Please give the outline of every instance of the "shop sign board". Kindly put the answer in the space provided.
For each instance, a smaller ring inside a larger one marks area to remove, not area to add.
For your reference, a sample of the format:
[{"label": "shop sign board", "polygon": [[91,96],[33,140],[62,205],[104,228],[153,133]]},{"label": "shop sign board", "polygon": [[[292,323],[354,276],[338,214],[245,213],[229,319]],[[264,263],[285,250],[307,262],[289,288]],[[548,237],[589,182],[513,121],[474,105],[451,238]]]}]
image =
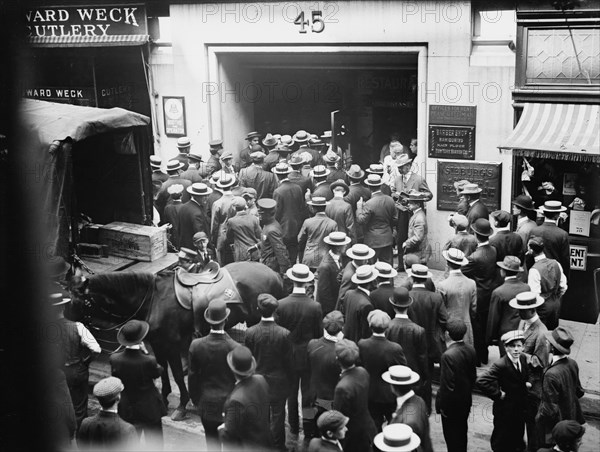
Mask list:
[{"label": "shop sign board", "polygon": [[97,36],[148,35],[145,6],[140,4],[126,4],[121,5],[65,6],[36,8],[25,11],[26,26],[28,37],[57,37],[80,36],[88,37]]},{"label": "shop sign board", "polygon": [[429,112],[429,144],[428,155],[432,158],[443,158],[475,160],[475,141],[476,107],[472,106],[442,105],[430,105]]},{"label": "shop sign board", "polygon": [[585,211],[575,210],[571,210],[569,214],[570,219],[569,226],[569,234],[579,235],[587,237],[591,236],[590,235],[590,230],[591,212]]},{"label": "shop sign board", "polygon": [[573,270],[586,271],[587,258],[588,248],[587,246],[575,245],[570,244],[570,269]]},{"label": "shop sign board", "polygon": [[468,162],[461,160],[447,160],[441,159],[437,161],[437,210],[456,211],[458,200],[454,183],[460,180],[467,180],[478,185],[483,189],[481,193],[481,200],[487,207],[491,211],[500,209],[501,181],[501,172],[502,166],[501,162]]},{"label": "shop sign board", "polygon": [[82,105],[88,105],[95,106],[95,92],[93,87],[69,87],[65,86],[59,87],[44,86],[40,87],[30,87],[22,89],[22,96],[26,98],[38,99],[52,102],[71,103]]},{"label": "shop sign board", "polygon": [[163,111],[165,134],[172,137],[180,137],[186,135],[185,100],[184,97],[180,96],[163,96]]}]

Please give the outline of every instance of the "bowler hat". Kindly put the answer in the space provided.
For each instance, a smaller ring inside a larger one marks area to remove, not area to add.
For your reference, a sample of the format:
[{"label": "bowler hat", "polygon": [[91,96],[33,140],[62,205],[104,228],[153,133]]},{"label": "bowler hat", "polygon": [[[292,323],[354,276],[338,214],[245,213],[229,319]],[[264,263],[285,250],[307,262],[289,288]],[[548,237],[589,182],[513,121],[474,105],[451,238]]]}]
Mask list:
[{"label": "bowler hat", "polygon": [[370,164],[368,169],[367,167],[366,171],[367,173],[383,175],[384,171],[383,165],[379,164]]},{"label": "bowler hat", "polygon": [[298,282],[309,282],[314,280],[314,274],[310,270],[308,266],[304,264],[295,264],[286,271],[286,275],[290,280]]},{"label": "bowler hat", "polygon": [[304,130],[300,130],[295,133],[293,137],[293,141],[297,143],[302,143],[307,142],[310,138],[310,134]]},{"label": "bowler hat", "polygon": [[524,309],[531,309],[536,308],[540,306],[545,302],[544,298],[538,295],[534,292],[529,291],[525,291],[518,294],[514,298],[509,301],[509,306],[515,309],[521,310]]},{"label": "bowler hat", "polygon": [[260,138],[260,133],[256,132],[258,131],[252,131],[254,132],[249,132],[247,135],[246,140],[250,141],[251,140],[256,137]]},{"label": "bowler hat", "polygon": [[365,180],[364,183],[369,186],[376,187],[381,186],[383,183],[381,176],[378,174],[369,174]]},{"label": "bowler hat", "polygon": [[509,255],[504,257],[503,261],[499,262],[496,262],[496,265],[501,268],[513,272],[518,272],[523,271],[523,267],[522,269],[521,264],[519,257]]},{"label": "bowler hat", "polygon": [[349,418],[345,416],[340,412],[335,410],[330,410],[322,413],[317,419],[317,426],[320,432],[325,432],[329,431],[334,432],[349,422]]},{"label": "bowler hat", "polygon": [[167,162],[167,166],[166,168],[167,172],[171,172],[176,171],[184,167],[185,165],[184,163],[178,160],[171,160]]},{"label": "bowler hat", "polygon": [[519,195],[513,200],[512,204],[513,204],[522,209],[532,211],[534,210],[534,203],[531,197],[527,195]]},{"label": "bowler hat", "polygon": [[356,164],[352,164],[349,169],[346,173],[350,179],[356,180],[360,180],[364,177],[365,173],[360,167],[360,166]]},{"label": "bowler hat", "polygon": [[412,163],[413,159],[412,159],[406,154],[401,154],[395,161],[395,163],[397,167],[401,167]]},{"label": "bowler hat", "polygon": [[352,259],[361,260],[366,260],[370,259],[376,255],[375,251],[366,245],[358,243],[359,244],[354,244],[351,248],[346,251],[346,255]]},{"label": "bowler hat", "polygon": [[571,349],[574,339],[570,331],[562,326],[560,326],[555,329],[549,332],[545,333],[547,340],[553,345],[556,350],[565,355],[570,354]]},{"label": "bowler hat", "polygon": [[227,173],[223,173],[223,174],[219,179],[216,184],[217,187],[222,189],[231,187],[236,184],[236,179],[234,175]]},{"label": "bowler hat", "polygon": [[274,210],[277,204],[275,200],[271,198],[260,198],[256,203],[259,210],[266,211],[270,211]]},{"label": "bowler hat", "polygon": [[386,329],[388,326],[391,320],[390,316],[385,312],[379,309],[375,309],[370,312],[367,316],[367,320],[368,324],[371,328],[380,329]]},{"label": "bowler hat", "polygon": [[461,194],[477,194],[482,192],[482,188],[480,188],[477,184],[471,183],[467,183],[469,184],[466,184],[462,187]]},{"label": "bowler hat", "polygon": [[124,390],[124,386],[122,382],[118,377],[110,376],[99,381],[94,385],[93,392],[94,396],[100,398],[104,397],[106,398],[118,395]]},{"label": "bowler hat", "polygon": [[315,207],[324,207],[328,205],[329,203],[326,199],[325,197],[315,196],[313,196],[310,201],[307,201],[307,204],[312,206]]},{"label": "bowler hat", "polygon": [[58,293],[53,293],[49,295],[49,299],[52,306],[60,306],[68,303],[72,300],[71,299],[66,297],[63,297],[63,293],[62,293],[56,292]]},{"label": "bowler hat", "polygon": [[351,242],[351,238],[347,236],[347,234],[341,231],[333,231],[327,236],[322,240],[326,243],[330,245],[341,246],[349,244]]},{"label": "bowler hat", "polygon": [[465,265],[468,263],[468,259],[465,256],[464,252],[459,249],[455,248],[451,248],[442,252],[443,257],[449,262],[459,265]]},{"label": "bowler hat", "polygon": [[563,212],[567,210],[567,208],[562,205],[560,201],[559,201],[549,200],[551,201],[546,201],[538,210],[539,212],[544,213],[558,213]]},{"label": "bowler hat", "polygon": [[394,287],[392,297],[389,298],[389,301],[393,306],[401,308],[406,308],[410,306],[413,302],[412,296],[411,298],[408,290],[404,287]]},{"label": "bowler hat", "polygon": [[500,340],[504,345],[508,345],[510,343],[514,341],[519,340],[523,341],[524,339],[524,332],[521,330],[513,330],[505,333],[501,336]]},{"label": "bowler hat", "polygon": [[409,367],[401,365],[396,365],[389,367],[388,371],[384,372],[381,377],[386,382],[393,385],[410,385],[416,383],[420,378],[419,374],[413,371]]},{"label": "bowler hat", "polygon": [[129,321],[123,326],[119,330],[117,334],[117,339],[120,344],[124,346],[129,346],[136,345],[142,342],[146,336],[149,330],[149,325],[146,321],[138,320],[134,319]]},{"label": "bowler hat", "polygon": [[471,229],[476,233],[483,236],[488,236],[492,235],[493,231],[489,220],[483,218],[479,218],[471,225]]},{"label": "bowler hat", "polygon": [[256,367],[256,361],[251,352],[250,349],[242,345],[239,345],[229,352],[227,356],[227,362],[233,373],[239,376],[244,377],[254,374]]},{"label": "bowler hat", "polygon": [[401,423],[392,423],[383,427],[382,431],[375,436],[373,440],[373,443],[377,449],[382,452],[410,452],[418,450],[418,449],[422,441],[409,425]]},{"label": "bowler hat", "polygon": [[379,274],[377,270],[371,265],[362,265],[356,269],[356,271],[351,278],[351,282],[358,285],[363,284],[369,283],[377,278]]},{"label": "bowler hat", "polygon": [[204,313],[204,317],[206,321],[210,324],[218,324],[226,320],[230,314],[230,310],[227,306],[226,301],[222,298],[217,298],[210,301]]},{"label": "bowler hat", "polygon": [[329,169],[322,165],[316,165],[311,172],[311,176],[315,178],[324,178],[329,175],[331,171]]},{"label": "bowler hat", "polygon": [[347,184],[342,180],[344,179],[339,179],[332,183],[331,182],[330,188],[332,192],[335,189],[340,187],[344,189],[344,195],[348,194],[349,190],[349,188]]},{"label": "bowler hat", "polygon": [[186,188],[187,192],[192,195],[201,196],[206,196],[213,192],[213,190],[205,184],[203,183],[194,183]]},{"label": "bowler hat", "polygon": [[420,264],[415,264],[410,267],[411,268],[406,269],[406,272],[408,276],[419,278],[423,279],[432,278],[432,274],[429,270],[427,266]]},{"label": "bowler hat", "polygon": [[377,261],[374,265],[374,268],[378,271],[379,275],[378,277],[381,278],[394,278],[396,277],[398,273],[397,272],[389,263],[381,261]]},{"label": "bowler hat", "polygon": [[189,138],[187,137],[179,137],[177,141],[177,148],[181,149],[184,148],[190,147],[191,143]]},{"label": "bowler hat", "polygon": [[262,139],[262,144],[267,147],[271,147],[277,145],[278,141],[271,133],[267,133],[267,134],[263,140]]},{"label": "bowler hat", "polygon": [[271,171],[276,174],[280,174],[282,175],[289,174],[292,170],[287,163],[283,162],[279,162],[273,167]]}]

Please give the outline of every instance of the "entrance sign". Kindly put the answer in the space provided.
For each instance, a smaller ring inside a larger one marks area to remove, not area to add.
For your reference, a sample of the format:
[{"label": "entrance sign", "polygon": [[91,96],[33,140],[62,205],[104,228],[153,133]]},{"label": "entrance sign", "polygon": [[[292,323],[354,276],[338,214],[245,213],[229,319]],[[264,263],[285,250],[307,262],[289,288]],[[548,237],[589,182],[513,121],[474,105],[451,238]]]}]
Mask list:
[{"label": "entrance sign", "polygon": [[165,134],[168,136],[177,137],[186,136],[185,102],[184,97],[178,97],[163,97],[163,111]]},{"label": "entrance sign", "polygon": [[476,183],[483,189],[481,193],[481,200],[487,207],[491,211],[500,209],[501,181],[501,162],[467,162],[459,160],[445,160],[441,159],[437,161],[437,210],[456,211],[458,200],[454,183],[460,180],[467,180],[472,183]]},{"label": "entrance sign", "polygon": [[428,156],[434,158],[447,158],[473,160],[475,159],[475,141],[476,107],[472,106],[438,105],[430,105],[429,114],[429,149]]},{"label": "entrance sign", "polygon": [[574,245],[570,245],[570,269],[573,270],[586,271],[587,258],[588,248],[587,246]]}]

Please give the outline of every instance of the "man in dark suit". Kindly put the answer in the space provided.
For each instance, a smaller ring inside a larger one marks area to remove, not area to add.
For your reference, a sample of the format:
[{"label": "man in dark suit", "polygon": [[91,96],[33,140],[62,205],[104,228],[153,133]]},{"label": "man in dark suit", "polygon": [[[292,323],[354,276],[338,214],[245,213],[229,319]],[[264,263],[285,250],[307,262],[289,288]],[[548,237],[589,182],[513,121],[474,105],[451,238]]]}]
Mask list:
[{"label": "man in dark suit", "polygon": [[506,333],[501,337],[507,352],[505,356],[492,364],[477,380],[477,384],[483,393],[494,401],[493,407],[494,427],[491,438],[491,447],[494,452],[511,451],[526,451],[524,439],[528,387],[530,388],[527,359],[522,353],[523,343],[523,331],[515,330]]},{"label": "man in dark suit", "polygon": [[246,168],[251,164],[251,160],[250,155],[256,148],[260,148],[260,134],[255,131],[248,133],[245,139],[248,141],[248,146],[241,150],[238,155],[239,163],[239,168]]},{"label": "man in dark suit", "polygon": [[113,376],[120,378],[124,385],[124,389],[119,407],[119,415],[126,421],[134,425],[140,435],[143,431],[147,444],[160,449],[163,443],[162,416],[167,415],[167,410],[153,380],[161,376],[163,369],[157,362],[155,357],[144,352],[143,341],[148,332],[149,328],[148,322],[137,320],[131,320],[118,330],[117,339],[120,344],[125,347],[124,351],[113,354],[109,358]]},{"label": "man in dark suit", "polygon": [[285,162],[280,162],[273,167],[272,171],[278,178],[279,186],[274,190],[273,197],[277,203],[275,214],[276,220],[280,223],[283,234],[283,241],[289,253],[290,261],[296,263],[298,252],[298,234],[305,219],[308,218],[308,210],[305,201],[303,192],[299,185],[290,181],[289,176],[291,169]]},{"label": "man in dark suit", "polygon": [[209,148],[210,156],[206,164],[206,177],[210,177],[212,174],[221,169],[220,156],[220,152],[223,148],[223,140],[213,140],[209,142]]},{"label": "man in dark suit", "polygon": [[168,233],[171,243],[176,250],[180,248],[179,241],[179,219],[178,215],[179,211],[183,205],[182,200],[183,185],[175,184],[170,186],[167,190],[170,196],[170,199],[164,210],[164,214],[159,224],[161,226],[168,223],[171,227]]},{"label": "man in dark suit", "polygon": [[262,151],[257,152],[253,152],[249,155],[253,163],[249,166],[241,169],[239,173],[239,182],[242,187],[253,187],[257,192],[257,199],[266,198],[272,198],[274,190],[277,188],[277,178],[272,172],[263,170],[263,163],[265,155]]},{"label": "man in dark suit", "polygon": [[325,209],[327,205],[327,200],[323,197],[312,196],[314,197],[306,203],[311,206],[314,216],[307,218],[303,223],[300,229],[298,236],[299,260],[313,271],[316,271],[321,261],[328,251],[328,247],[322,240],[330,233],[337,230],[337,223],[325,215]]},{"label": "man in dark suit", "polygon": [[[310,370],[308,363],[307,345],[311,339],[319,338],[322,334],[322,313],[321,306],[305,293],[308,283],[314,280],[314,276],[307,266],[302,264],[296,264],[286,272],[287,277],[293,282],[294,287],[290,295],[280,300],[276,313],[277,323],[290,331],[290,338],[292,346],[293,377],[291,381],[291,390],[287,401],[288,405],[288,414],[291,433],[297,435],[299,431],[298,391],[301,387],[302,394],[302,409],[310,408]],[[315,420],[306,417],[305,423],[309,424]]]},{"label": "man in dark suit", "polygon": [[246,200],[242,197],[235,195],[232,207],[236,211],[235,215],[228,219],[225,224],[225,231],[226,239],[223,243],[223,247],[228,247],[232,250],[234,262],[247,261],[252,259],[247,252],[248,248],[260,242],[262,232],[257,217],[248,213]]},{"label": "man in dark suit", "polygon": [[469,183],[464,185],[461,191],[461,195],[465,197],[469,206],[466,215],[470,225],[472,225],[479,219],[483,219],[488,220],[489,216],[489,211],[486,205],[481,201],[480,197],[482,190],[478,185]]},{"label": "man in dark suit", "polygon": [[467,329],[465,322],[458,318],[450,318],[447,323],[447,332],[451,341],[447,349],[442,355],[440,362],[440,381],[435,403],[436,413],[442,415],[442,428],[447,447],[449,452],[467,452],[467,445],[468,419],[472,403],[472,393],[476,380],[476,353],[473,347],[465,343],[463,339]]},{"label": "man in dark suit", "polygon": [[515,256],[522,261],[524,257],[522,240],[520,235],[515,232],[510,232],[510,224],[511,216],[509,212],[502,210],[498,210],[491,213],[490,216],[494,221],[494,235],[489,238],[490,244],[496,248],[497,252],[497,260],[502,261],[505,256]]},{"label": "man in dark suit", "polygon": [[527,253],[527,243],[530,237],[532,231],[537,225],[535,220],[536,216],[532,198],[526,195],[518,195],[512,202],[512,212],[517,218],[515,232],[521,237],[523,245],[523,253]]},{"label": "man in dark suit", "polygon": [[491,294],[496,287],[500,285],[498,281],[496,250],[489,242],[488,238],[492,235],[492,229],[488,219],[480,218],[470,225],[478,241],[478,247],[468,258],[468,263],[462,267],[462,273],[476,282],[477,288],[477,314],[473,323],[474,343],[478,354],[478,358],[481,363],[486,364],[488,360],[488,348],[485,341],[488,316]]},{"label": "man in dark suit", "polygon": [[269,386],[264,376],[255,373],[257,364],[250,350],[244,346],[239,346],[230,351],[227,357],[227,362],[235,378],[236,382],[223,407],[224,415],[224,423],[220,428],[220,436],[224,445],[223,450],[231,451],[246,450],[250,451],[263,450],[269,450],[272,445],[269,417]]},{"label": "man in dark suit", "polygon": [[348,429],[346,426],[350,419],[338,411],[334,410],[330,410],[325,412],[318,418],[317,422],[320,438],[313,438],[310,442],[307,452],[339,452],[343,451],[341,441],[345,439]]},{"label": "man in dark suit", "polygon": [[150,166],[152,170],[152,181],[158,181],[162,184],[170,177],[161,170],[162,160],[159,156],[155,155],[150,155]]},{"label": "man in dark suit", "polygon": [[[330,188],[330,184],[328,183],[326,179],[330,172],[331,171],[322,165],[315,165],[310,174],[314,184],[314,188],[311,194],[308,194],[307,200],[310,200],[310,198],[315,196],[320,197],[324,197],[328,201],[334,196]],[[305,192],[305,198],[307,195]]]},{"label": "man in dark suit", "polygon": [[381,377],[387,383],[391,385],[393,393],[396,397],[396,409],[392,417],[392,424],[400,423],[410,426],[415,434],[421,439],[421,445],[419,451],[426,452],[433,452],[432,442],[430,434],[429,415],[429,411],[423,399],[413,391],[413,387],[419,380],[419,375],[408,367],[399,365],[391,366]]},{"label": "man in dark suit", "polygon": [[431,255],[431,248],[428,238],[428,232],[427,219],[424,207],[424,202],[428,195],[424,193],[413,191],[406,193],[404,192],[400,194],[406,201],[411,214],[408,224],[408,230],[405,241],[400,245],[403,255],[410,254],[417,256],[419,259],[419,263],[426,265]]},{"label": "man in dark suit", "polygon": [[210,220],[206,212],[206,198],[213,190],[202,183],[196,183],[187,188],[187,193],[191,195],[191,199],[182,205],[178,212],[179,232],[179,246],[193,249],[193,237],[195,233],[203,231],[210,235]]},{"label": "man in dark suit", "polygon": [[352,281],[357,287],[348,291],[340,301],[341,311],[345,318],[344,337],[357,343],[361,339],[371,336],[371,331],[368,325],[367,316],[373,309],[369,296],[372,282],[376,280],[378,274],[372,265],[364,265],[357,268],[356,272],[352,277]]},{"label": "man in dark suit", "polygon": [[188,169],[181,173],[180,176],[181,178],[189,180],[193,183],[203,182],[206,175],[206,163],[203,162],[201,155],[197,154],[189,153],[187,156],[189,164]]},{"label": "man in dark suit", "polygon": [[370,375],[369,396],[369,411],[379,432],[384,421],[390,422],[392,414],[396,407],[396,401],[389,385],[379,378],[390,366],[408,364],[401,345],[386,338],[384,334],[390,323],[390,318],[387,313],[380,310],[375,310],[370,312],[367,319],[373,335],[366,339],[361,339],[358,343],[360,355],[360,362]]},{"label": "man in dark suit", "polygon": [[258,309],[262,318],[260,322],[246,330],[245,344],[251,351],[257,362],[257,372],[264,376],[269,386],[269,402],[271,413],[271,429],[274,447],[278,450],[286,451],[285,442],[285,404],[290,391],[289,383],[292,379],[292,345],[289,337],[290,331],[276,324],[273,315],[280,303],[270,294],[260,294],[257,299]]},{"label": "man in dark suit", "polygon": [[395,315],[395,313],[392,305],[388,300],[393,296],[394,288],[393,283],[394,279],[397,275],[397,271],[389,264],[379,261],[377,261],[374,266],[378,273],[377,284],[377,289],[370,292],[370,299],[373,307],[387,313],[392,319]]},{"label": "man in dark suit", "polygon": [[176,147],[177,145],[178,154],[172,159],[179,162],[182,164],[182,170],[185,171],[189,168],[189,162],[188,157],[190,153],[191,147],[191,143],[190,139],[186,136],[177,139]]},{"label": "man in dark suit", "polygon": [[239,345],[223,330],[230,311],[223,299],[211,300],[204,314],[205,319],[211,326],[210,333],[206,336],[192,341],[189,350],[189,367],[188,386],[191,400],[198,409],[205,432],[208,449],[218,450],[221,446],[218,433],[218,427],[223,421],[223,408],[225,401],[235,384],[235,380],[227,364],[227,356],[229,352]]},{"label": "man in dark suit", "polygon": [[353,342],[347,339],[342,339],[335,345],[336,357],[342,369],[339,381],[336,386],[334,395],[333,408],[350,418],[348,429],[344,445],[344,452],[363,452],[371,450],[372,442],[377,430],[368,410],[368,400],[370,380],[368,372],[362,367],[356,366],[359,356],[358,346]]},{"label": "man in dark suit", "polygon": [[298,185],[302,190],[303,196],[306,194],[307,190],[312,190],[312,181],[301,173],[301,169],[305,162],[304,157],[300,154],[293,154],[288,162],[292,170],[289,174],[288,179],[293,183]]},{"label": "man in dark suit", "polygon": [[[362,197],[364,201],[370,199],[371,193],[370,189],[363,185],[362,180],[364,179],[365,173],[360,167],[359,165],[353,164],[346,173],[349,181],[349,189],[348,193],[344,198],[345,201],[350,204],[352,210],[356,215],[356,208],[358,200]],[[356,236],[356,240],[359,244],[363,242],[364,238],[363,226],[359,224],[355,221]]]},{"label": "man in dark suit", "polygon": [[122,420],[118,414],[118,407],[124,387],[120,379],[112,376],[101,380],[94,386],[93,393],[100,403],[101,409],[95,416],[84,419],[77,433],[77,444],[80,449],[107,450],[126,450],[139,446],[139,441],[135,427],[131,424]]},{"label": "man in dark suit", "polygon": [[377,259],[392,265],[393,255],[392,251],[393,239],[393,229],[397,220],[397,210],[394,202],[392,198],[383,194],[381,190],[382,184],[381,176],[374,174],[370,174],[364,183],[369,186],[371,190],[371,197],[368,201],[360,200],[357,203],[356,219],[359,224],[363,225],[364,235],[364,243],[374,250],[375,250]]},{"label": "man in dark suit", "polygon": [[356,243],[356,235],[355,216],[354,211],[349,203],[345,201],[344,197],[348,194],[349,187],[343,180],[339,179],[331,183],[330,187],[333,193],[333,197],[329,202],[325,210],[326,215],[337,223],[339,231],[345,232],[351,239],[352,243]]},{"label": "man in dark suit", "polygon": [[468,258],[477,248],[477,239],[466,230],[469,226],[468,220],[466,216],[457,213],[451,215],[449,219],[449,224],[455,229],[455,235],[449,239],[444,248],[445,251],[451,248],[455,248],[461,250]]},{"label": "man in dark suit", "polygon": [[544,252],[548,258],[556,260],[560,264],[567,279],[569,278],[570,266],[570,259],[569,234],[565,231],[557,226],[558,219],[561,213],[567,210],[559,201],[547,201],[539,210],[544,214],[544,222],[531,230],[531,236],[542,237],[544,244]]},{"label": "man in dark suit", "polygon": [[[167,164],[166,168],[168,176],[167,180],[163,182],[156,196],[155,206],[162,220],[164,213],[164,209],[168,202],[170,197],[168,191],[169,186],[176,184],[179,184],[186,188],[192,185],[192,182],[186,179],[180,177],[180,170],[184,167],[183,163],[175,160],[170,160]],[[184,191],[182,197],[182,202],[186,203],[190,198],[190,194],[186,191]]]},{"label": "man in dark suit", "polygon": [[359,243],[353,245],[350,249],[346,250],[346,255],[352,260],[343,268],[336,309],[340,310],[341,308],[340,303],[348,290],[354,288],[354,284],[352,281],[352,277],[355,273],[357,268],[368,263],[375,255],[375,251],[364,244]]},{"label": "man in dark suit", "polygon": [[325,244],[329,245],[329,251],[323,258],[317,269],[317,274],[316,301],[321,305],[324,316],[335,309],[338,297],[342,275],[344,253],[347,245],[350,243],[350,239],[344,232],[334,231],[323,239]]}]

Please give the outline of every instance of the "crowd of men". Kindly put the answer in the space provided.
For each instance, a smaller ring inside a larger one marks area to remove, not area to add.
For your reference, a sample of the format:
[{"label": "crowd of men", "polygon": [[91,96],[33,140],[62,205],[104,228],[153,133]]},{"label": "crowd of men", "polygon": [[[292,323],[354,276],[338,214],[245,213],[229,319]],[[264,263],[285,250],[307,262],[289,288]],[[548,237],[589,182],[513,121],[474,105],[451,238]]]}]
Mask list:
[{"label": "crowd of men", "polygon": [[[262,321],[246,330],[243,346],[232,339],[224,329],[230,311],[223,300],[211,300],[203,317],[211,326],[210,334],[193,340],[189,350],[188,390],[201,418],[209,450],[284,450],[303,431],[305,451],[433,451],[428,420],[433,411],[442,416],[443,435],[449,451],[467,451],[468,421],[475,386],[494,401],[493,451],[576,450],[585,429],[579,399],[583,395],[576,362],[568,357],[574,339],[559,323],[561,300],[568,284],[568,234],[557,225],[565,209],[558,201],[548,201],[536,211],[530,197],[521,194],[512,201],[513,212],[490,211],[481,199],[482,188],[468,181],[457,181],[457,210],[448,220],[455,233],[441,252],[447,264],[447,277],[436,285],[427,264],[432,255],[424,206],[434,197],[414,163],[416,142],[409,151],[396,140],[382,150],[381,161],[363,169],[349,162],[344,153],[329,146],[330,132],[318,137],[300,129],[294,136],[267,135],[262,141],[256,132],[249,133],[238,164],[220,140],[209,142],[211,156],[207,162],[191,151],[188,138],[178,140],[179,156],[165,163],[153,157],[156,224],[170,224],[170,245],[179,252],[180,266],[191,272],[200,272],[212,261],[224,265],[236,261],[259,261],[281,275],[289,294],[280,300],[262,293],[257,302]],[[126,351],[111,356],[113,376],[97,384],[94,391],[103,409],[94,419],[78,419],[78,443],[85,444],[138,441],[129,423],[162,441],[160,418],[165,411],[152,380],[163,370],[144,351],[145,322],[133,321],[123,326],[118,337]],[[498,345],[502,357],[477,375],[477,368],[488,365],[488,346]],[[61,318],[70,334],[84,336],[83,325]],[[439,365],[440,384],[433,404],[432,376]],[[407,275],[399,284],[394,282],[400,272]],[[109,415],[120,419],[105,427]],[[511,228],[513,214],[517,217],[515,231]],[[53,304],[59,307],[65,303],[62,298]],[[286,412],[290,431],[286,437]]]}]

